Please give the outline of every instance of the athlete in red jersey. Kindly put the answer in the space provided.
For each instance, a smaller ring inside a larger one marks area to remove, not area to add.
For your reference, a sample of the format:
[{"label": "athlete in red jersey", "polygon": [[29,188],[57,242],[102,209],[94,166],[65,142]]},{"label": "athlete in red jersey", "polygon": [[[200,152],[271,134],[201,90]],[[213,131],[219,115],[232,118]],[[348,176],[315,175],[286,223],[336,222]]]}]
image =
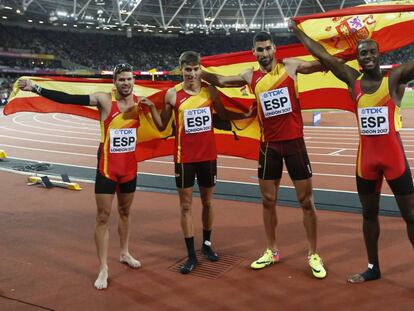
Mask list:
[{"label": "athlete in red jersey", "polygon": [[107,256],[109,235],[108,228],[108,222],[115,191],[118,201],[120,245],[120,262],[125,263],[133,268],[139,268],[142,264],[130,255],[128,247],[129,235],[129,214],[136,187],[137,166],[135,156],[135,151],[137,140],[137,133],[139,125],[138,106],[138,99],[133,93],[134,80],[132,67],[127,64],[121,64],[115,67],[113,79],[116,90],[111,93],[98,92],[88,95],[71,95],[66,93],[45,89],[33,84],[31,80],[19,80],[20,89],[34,92],[42,96],[57,102],[90,106],[95,106],[99,109],[101,129],[101,142],[98,152],[98,166],[95,184],[95,195],[97,206],[97,212],[95,232],[95,242],[100,263],[99,274],[94,284],[97,289],[107,288],[108,269]]},{"label": "athlete in red jersey", "polygon": [[380,70],[378,45],[374,40],[368,39],[360,41],[357,45],[357,60],[362,69],[362,73],[340,62],[326,51],[324,47],[307,36],[292,22],[292,28],[298,37],[314,56],[316,57],[341,80],[346,83],[357,108],[357,117],[359,126],[360,140],[357,161],[356,179],[358,192],[363,211],[363,232],[368,258],[368,270],[351,276],[348,281],[352,283],[357,283],[379,279],[381,275],[378,257],[378,240],[380,232],[378,217],[381,186],[384,176],[387,181],[395,197],[402,216],[406,223],[409,240],[414,248],[414,190],[411,172],[406,158],[398,131],[401,126],[399,111],[406,84],[414,78],[414,61],[409,62],[394,69],[386,77]]},{"label": "athlete in red jersey", "polygon": [[140,101],[151,108],[151,113],[156,125],[160,131],[164,131],[174,111],[176,129],[174,161],[175,165],[176,184],[180,198],[181,226],[184,234],[188,255],[188,259],[180,269],[181,273],[186,274],[192,271],[198,263],[194,246],[194,234],[192,214],[192,195],[195,176],[197,177],[202,205],[203,243],[200,251],[211,261],[218,261],[218,255],[212,250],[210,239],[214,216],[211,202],[216,181],[217,154],[213,129],[212,117],[213,107],[223,120],[247,118],[255,112],[251,110],[245,114],[228,111],[221,105],[215,89],[201,82],[200,56],[197,52],[188,51],[181,54],[179,61],[183,79],[182,83],[167,91],[164,108],[160,116],[152,102],[145,98]]},{"label": "athlete in red jersey", "polygon": [[258,104],[257,110],[261,127],[261,138],[258,175],[260,187],[263,199],[263,216],[266,238],[266,251],[260,258],[251,264],[252,269],[260,269],[279,261],[280,257],[276,239],[277,216],[276,211],[277,194],[282,174],[283,162],[284,161],[297,193],[297,197],[303,212],[303,220],[308,241],[308,260],[313,275],[317,278],[325,278],[326,272],[323,263],[317,252],[317,220],[312,191],[312,175],[310,163],[303,138],[303,123],[296,90],[296,73],[306,74],[322,70],[320,62],[307,62],[296,59],[286,59],[279,64],[275,57],[276,48],[270,34],[266,32],[259,32],[254,37],[252,51],[260,65],[258,70],[249,69],[238,76],[222,76],[203,72],[203,79],[218,87],[238,87],[248,84],[255,93]]}]

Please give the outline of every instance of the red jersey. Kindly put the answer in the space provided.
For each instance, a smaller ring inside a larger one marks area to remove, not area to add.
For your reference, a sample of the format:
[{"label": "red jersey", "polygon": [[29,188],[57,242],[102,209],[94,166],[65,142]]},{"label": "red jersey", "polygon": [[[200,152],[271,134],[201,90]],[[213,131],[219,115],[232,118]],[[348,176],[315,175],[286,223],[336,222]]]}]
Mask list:
[{"label": "red jersey", "polygon": [[405,156],[400,137],[398,132],[402,125],[400,109],[391,98],[389,90],[388,77],[383,77],[380,87],[373,94],[366,94],[361,90],[361,77],[355,82],[354,95],[356,100],[358,125],[360,136],[360,141],[357,160],[357,175],[362,178],[372,180],[382,177],[382,173],[389,181],[402,175],[406,167]]},{"label": "red jersey", "polygon": [[211,98],[208,85],[202,83],[200,91],[197,95],[191,95],[185,92],[181,84],[175,85],[176,95],[176,100],[174,110],[176,130],[174,162],[178,163],[187,163],[209,161],[217,158],[216,146],[213,128],[212,115],[213,111],[212,106],[213,102]]},{"label": "red jersey", "polygon": [[297,93],[295,81],[288,75],[283,64],[278,63],[272,72],[265,73],[260,70],[253,71],[251,87],[256,97],[258,104],[258,110],[259,122],[261,129],[261,141],[264,142],[290,140],[303,137],[303,122],[300,105],[297,97]]},{"label": "red jersey", "polygon": [[123,183],[133,179],[137,173],[137,162],[135,156],[135,151],[137,143],[137,134],[140,123],[139,120],[138,97],[134,95],[133,99],[136,104],[129,112],[120,112],[114,93],[112,95],[112,107],[109,115],[105,120],[100,122],[101,132],[101,142],[99,152],[100,153],[98,167],[102,175],[112,180]]}]

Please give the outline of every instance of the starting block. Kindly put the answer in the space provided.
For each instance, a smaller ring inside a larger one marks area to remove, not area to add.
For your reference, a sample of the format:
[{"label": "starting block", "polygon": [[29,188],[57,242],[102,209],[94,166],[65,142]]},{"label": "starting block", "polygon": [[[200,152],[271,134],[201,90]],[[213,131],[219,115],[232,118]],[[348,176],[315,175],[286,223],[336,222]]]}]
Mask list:
[{"label": "starting block", "polygon": [[4,150],[0,150],[0,159],[4,159],[7,158],[7,154]]},{"label": "starting block", "polygon": [[81,187],[76,183],[71,182],[67,174],[62,174],[61,176],[62,180],[52,180],[47,176],[37,177],[39,176],[29,176],[27,185],[32,185],[39,184],[46,188],[58,187],[65,188],[71,190],[81,190]]}]

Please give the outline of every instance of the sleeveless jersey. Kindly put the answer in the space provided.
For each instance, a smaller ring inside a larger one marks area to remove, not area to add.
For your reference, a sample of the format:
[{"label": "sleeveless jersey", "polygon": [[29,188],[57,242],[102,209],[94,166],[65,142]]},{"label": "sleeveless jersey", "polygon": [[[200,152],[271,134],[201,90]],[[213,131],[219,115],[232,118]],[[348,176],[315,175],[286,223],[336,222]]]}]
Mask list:
[{"label": "sleeveless jersey", "polygon": [[389,90],[388,77],[383,77],[382,81],[378,89],[374,93],[370,94],[364,93],[361,88],[361,76],[355,81],[354,94],[356,102],[356,112],[360,137],[357,161],[357,173],[359,177],[372,180],[378,177],[378,172],[382,173],[389,181],[398,177],[405,171],[405,156],[398,130],[402,127],[402,122],[399,108],[392,99]]},{"label": "sleeveless jersey", "polygon": [[253,72],[251,86],[252,89],[255,94],[258,104],[258,110],[259,122],[261,130],[261,141],[264,142],[290,140],[303,137],[303,121],[302,117],[294,80],[288,75],[283,64],[278,63],[273,71],[266,74],[259,69]]},{"label": "sleeveless jersey", "polygon": [[99,151],[99,160],[98,167],[102,175],[112,180],[123,183],[135,178],[137,171],[137,162],[135,156],[135,151],[137,143],[137,137],[139,125],[139,118],[138,97],[134,95],[134,101],[136,104],[129,112],[121,112],[118,107],[114,91],[112,94],[112,107],[109,115],[105,120],[100,122],[101,134],[101,139]]},{"label": "sleeveless jersey", "polygon": [[212,116],[213,112],[212,105],[213,102],[210,95],[208,85],[202,83],[199,94],[195,95],[191,95],[185,92],[181,84],[175,85],[176,95],[176,100],[174,110],[176,129],[175,150],[174,161],[177,163],[188,163],[215,160],[217,157],[216,145],[213,128]]}]

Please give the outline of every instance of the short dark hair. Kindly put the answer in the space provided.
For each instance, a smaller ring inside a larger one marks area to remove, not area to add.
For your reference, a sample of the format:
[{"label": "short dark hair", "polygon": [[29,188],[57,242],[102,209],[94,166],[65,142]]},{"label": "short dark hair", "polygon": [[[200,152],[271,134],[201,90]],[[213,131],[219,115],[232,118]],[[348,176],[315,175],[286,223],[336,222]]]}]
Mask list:
[{"label": "short dark hair", "polygon": [[113,79],[116,80],[118,74],[122,73],[123,72],[133,72],[133,66],[127,63],[121,63],[117,65],[116,65],[113,70]]},{"label": "short dark hair", "polygon": [[357,42],[357,46],[356,47],[358,53],[360,45],[366,43],[371,43],[369,42],[375,43],[376,46],[379,51],[379,46],[377,42],[375,40],[368,38],[366,39],[362,39]]},{"label": "short dark hair", "polygon": [[269,32],[262,31],[257,33],[256,33],[253,38],[253,46],[255,46],[255,43],[258,42],[271,41],[273,43],[274,43],[271,35]]},{"label": "short dark hair", "polygon": [[179,58],[179,66],[181,67],[185,64],[191,64],[189,65],[196,64],[200,64],[200,54],[196,52],[192,51],[186,51],[182,53]]}]

